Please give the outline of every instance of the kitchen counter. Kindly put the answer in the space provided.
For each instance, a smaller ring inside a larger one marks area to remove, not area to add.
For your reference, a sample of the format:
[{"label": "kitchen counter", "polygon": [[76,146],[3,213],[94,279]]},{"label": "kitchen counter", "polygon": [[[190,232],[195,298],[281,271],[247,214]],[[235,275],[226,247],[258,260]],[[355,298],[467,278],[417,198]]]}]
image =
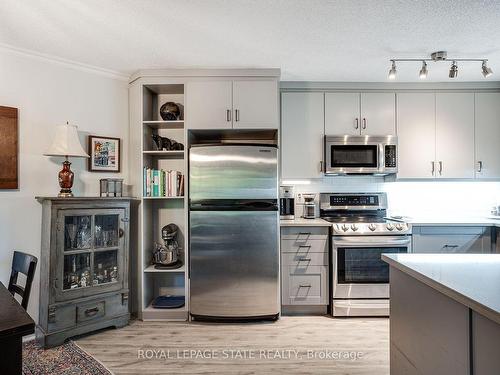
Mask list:
[{"label": "kitchen counter", "polygon": [[297,219],[289,220],[280,220],[280,225],[281,227],[292,226],[324,226],[328,227],[332,225],[331,223],[325,220],[318,218],[313,219],[295,218]]},{"label": "kitchen counter", "polygon": [[381,256],[390,266],[394,267],[477,312],[500,324],[500,254],[389,254]]},{"label": "kitchen counter", "polygon": [[436,374],[487,375],[500,373],[500,357],[497,352],[500,345],[500,254],[386,254],[381,258],[390,265],[390,374]]},{"label": "kitchen counter", "polygon": [[500,217],[496,218],[490,217],[438,217],[435,216],[431,217],[410,217],[404,216],[403,220],[416,226],[425,226],[429,225],[436,226],[493,226],[500,227]]}]

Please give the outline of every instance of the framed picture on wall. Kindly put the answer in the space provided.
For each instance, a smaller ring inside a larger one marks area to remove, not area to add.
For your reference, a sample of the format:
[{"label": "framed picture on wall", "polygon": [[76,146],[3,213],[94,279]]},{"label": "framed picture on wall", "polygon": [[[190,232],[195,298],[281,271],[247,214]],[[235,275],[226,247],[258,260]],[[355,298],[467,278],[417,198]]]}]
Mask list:
[{"label": "framed picture on wall", "polygon": [[18,112],[17,108],[0,106],[0,189],[18,189],[19,185],[18,176],[19,178],[18,165]]},{"label": "framed picture on wall", "polygon": [[88,152],[90,156],[88,167],[89,171],[98,172],[120,172],[121,148],[121,143],[119,138],[105,137],[93,135],[88,136]]}]

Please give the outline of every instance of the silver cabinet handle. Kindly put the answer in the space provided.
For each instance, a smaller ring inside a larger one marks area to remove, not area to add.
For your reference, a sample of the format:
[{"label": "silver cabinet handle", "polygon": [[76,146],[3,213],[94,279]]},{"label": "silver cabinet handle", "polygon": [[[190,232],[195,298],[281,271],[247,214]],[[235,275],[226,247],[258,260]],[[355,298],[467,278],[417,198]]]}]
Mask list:
[{"label": "silver cabinet handle", "polygon": [[313,245],[299,245],[298,247],[299,249],[304,248],[310,249],[312,246]]},{"label": "silver cabinet handle", "polygon": [[483,167],[483,163],[482,161],[478,161],[478,167],[477,172],[480,172],[478,173],[482,172]]},{"label": "silver cabinet handle", "polygon": [[240,119],[239,118],[239,110],[237,109],[235,109],[235,120],[237,123]]},{"label": "silver cabinet handle", "polygon": [[363,129],[366,129],[367,127],[367,122],[366,118],[363,118]]},{"label": "silver cabinet handle", "polygon": [[435,173],[435,161],[431,161],[432,170],[431,171],[433,177]]},{"label": "silver cabinet handle", "polygon": [[301,262],[299,261],[306,261],[310,262],[311,260],[311,258],[308,258],[302,257],[297,261]]},{"label": "silver cabinet handle", "polygon": [[441,161],[439,161],[439,175],[442,175],[443,167],[443,162]]},{"label": "silver cabinet handle", "polygon": [[460,246],[458,245],[450,245],[446,244],[442,247],[445,248],[457,248]]},{"label": "silver cabinet handle", "polygon": [[311,284],[301,284],[300,283],[299,288],[311,288]]},{"label": "silver cabinet handle", "polygon": [[231,121],[231,111],[232,110],[228,109],[226,111],[226,121],[229,122]]},{"label": "silver cabinet handle", "polygon": [[298,235],[311,235],[311,232],[299,232]]},{"label": "silver cabinet handle", "polygon": [[355,129],[359,129],[359,118],[356,118],[355,121]]},{"label": "silver cabinet handle", "polygon": [[323,161],[320,161],[319,164],[319,171],[322,172],[323,172]]}]

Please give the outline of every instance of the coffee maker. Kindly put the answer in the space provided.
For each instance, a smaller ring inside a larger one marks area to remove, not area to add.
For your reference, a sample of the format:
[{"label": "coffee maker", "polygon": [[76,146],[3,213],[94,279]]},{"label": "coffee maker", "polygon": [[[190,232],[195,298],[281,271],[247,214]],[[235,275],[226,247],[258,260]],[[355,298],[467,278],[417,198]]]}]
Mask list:
[{"label": "coffee maker", "polygon": [[280,219],[285,220],[293,220],[294,218],[295,206],[294,208],[295,202],[293,186],[280,186],[279,196],[280,200]]}]

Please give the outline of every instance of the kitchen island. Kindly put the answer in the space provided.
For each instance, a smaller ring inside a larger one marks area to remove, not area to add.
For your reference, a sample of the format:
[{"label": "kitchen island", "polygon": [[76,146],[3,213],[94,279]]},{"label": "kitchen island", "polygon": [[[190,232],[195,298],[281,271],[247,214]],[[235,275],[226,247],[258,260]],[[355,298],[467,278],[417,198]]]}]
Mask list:
[{"label": "kitchen island", "polygon": [[500,358],[498,350],[500,346],[500,254],[388,254],[381,257],[390,265],[390,362],[391,374],[452,374],[483,375],[500,373]]}]

